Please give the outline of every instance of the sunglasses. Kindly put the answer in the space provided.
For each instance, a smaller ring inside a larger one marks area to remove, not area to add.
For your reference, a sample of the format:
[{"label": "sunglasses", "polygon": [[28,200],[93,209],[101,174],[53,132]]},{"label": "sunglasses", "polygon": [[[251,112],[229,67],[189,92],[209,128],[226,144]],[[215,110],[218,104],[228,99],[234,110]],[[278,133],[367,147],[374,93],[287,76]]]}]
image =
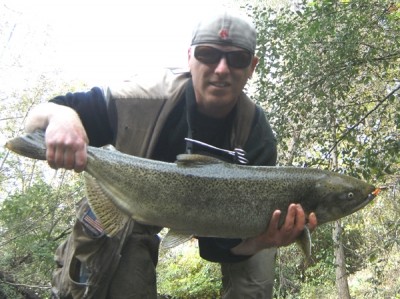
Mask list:
[{"label": "sunglasses", "polygon": [[213,47],[209,46],[196,46],[194,52],[194,57],[202,63],[207,64],[214,64],[219,63],[222,57],[225,57],[227,62],[228,66],[235,68],[245,68],[249,66],[252,60],[253,55],[248,51],[241,50],[225,52]]}]

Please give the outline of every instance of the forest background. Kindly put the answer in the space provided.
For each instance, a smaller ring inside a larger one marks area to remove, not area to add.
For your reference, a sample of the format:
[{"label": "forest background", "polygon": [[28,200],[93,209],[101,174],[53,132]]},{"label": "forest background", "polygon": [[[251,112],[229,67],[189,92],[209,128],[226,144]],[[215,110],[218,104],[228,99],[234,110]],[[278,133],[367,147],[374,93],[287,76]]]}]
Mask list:
[{"label": "forest background", "polygon": [[[313,234],[313,262],[306,267],[301,252],[294,245],[279,249],[276,272],[275,298],[400,298],[400,256],[399,252],[400,206],[399,198],[400,176],[399,172],[400,160],[400,3],[396,1],[370,0],[314,1],[245,1],[234,2],[255,21],[258,32],[258,55],[260,59],[256,74],[247,88],[252,98],[263,107],[279,141],[279,165],[323,168],[351,175],[385,188],[374,202],[359,212],[338,222],[321,226]],[[80,176],[69,171],[49,169],[46,163],[23,158],[0,148],[0,298],[49,298],[51,273],[55,266],[53,256],[56,248],[68,235],[74,221],[74,205],[84,192]],[[2,83],[0,87],[0,120],[1,136],[4,140],[22,134],[24,120],[31,107],[56,95],[90,87],[87,82],[76,79],[66,81],[61,71],[45,72],[27,77],[23,87],[4,84],[7,67],[16,66],[23,68],[23,56],[5,55],[16,24],[12,21],[16,13],[3,4],[0,11],[0,35]],[[217,298],[221,290],[219,265],[200,260],[195,242],[171,250],[161,252],[158,273],[159,292],[161,298]]]}]

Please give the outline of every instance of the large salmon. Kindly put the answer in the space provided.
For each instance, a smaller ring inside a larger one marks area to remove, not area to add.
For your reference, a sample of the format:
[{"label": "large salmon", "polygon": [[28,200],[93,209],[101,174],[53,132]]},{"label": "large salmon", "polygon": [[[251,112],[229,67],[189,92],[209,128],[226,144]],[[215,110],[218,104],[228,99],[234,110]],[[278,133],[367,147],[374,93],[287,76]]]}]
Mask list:
[{"label": "large salmon", "polygon": [[[245,238],[257,235],[265,230],[274,210],[278,209],[282,211],[282,221],[290,203],[300,203],[306,213],[315,212],[319,225],[352,214],[369,203],[380,190],[358,179],[333,172],[312,168],[248,166],[225,163],[217,159],[198,155],[179,155],[176,163],[169,163],[136,157],[113,150],[89,146],[85,177],[88,199],[90,204],[109,235],[115,234],[130,217],[140,223],[170,228],[175,234],[201,236],[232,238]],[[6,144],[7,148],[21,155],[36,159],[44,160],[46,151],[43,132],[29,134],[9,140]]]}]

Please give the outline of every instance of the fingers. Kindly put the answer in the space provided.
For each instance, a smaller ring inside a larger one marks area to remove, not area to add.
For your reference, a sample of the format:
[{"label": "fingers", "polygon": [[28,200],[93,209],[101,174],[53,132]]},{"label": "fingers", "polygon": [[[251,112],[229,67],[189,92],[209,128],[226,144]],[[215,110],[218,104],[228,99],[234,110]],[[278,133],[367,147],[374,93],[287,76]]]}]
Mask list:
[{"label": "fingers", "polygon": [[282,214],[280,210],[276,210],[275,212],[274,210],[272,217],[270,221],[269,227],[272,229],[278,230],[279,228],[281,214]]},{"label": "fingers", "polygon": [[278,210],[273,213],[268,230],[268,235],[272,241],[276,246],[286,246],[294,242],[303,231],[306,224],[309,226],[310,231],[316,229],[317,222],[315,213],[312,213],[309,215],[308,224],[307,223],[307,218],[303,209],[300,204],[291,204],[288,208],[287,213],[283,225],[280,226],[280,218],[282,213]]},{"label": "fingers", "polygon": [[83,171],[86,165],[87,161],[87,152],[86,154],[87,147],[86,142],[80,138],[76,138],[75,140],[64,138],[60,141],[52,136],[46,139],[46,148],[47,146],[46,156],[49,166],[55,169],[62,168],[79,172]]},{"label": "fingers", "polygon": [[315,230],[318,224],[316,215],[313,211],[309,216],[307,225],[310,231],[311,232]]},{"label": "fingers", "polygon": [[280,235],[279,237],[281,241],[281,246],[285,246],[291,244],[299,235],[303,231],[305,223],[305,217],[304,212],[301,206],[297,204],[291,204],[288,209],[284,224],[279,230]]},{"label": "fingers", "polygon": [[87,146],[85,142],[84,146],[81,151],[76,153],[75,156],[75,163],[74,170],[77,172],[81,172],[85,169],[87,162]]},{"label": "fingers", "polygon": [[291,232],[295,226],[296,222],[296,216],[298,212],[298,208],[296,204],[293,204],[289,205],[287,214],[284,225],[283,224],[283,229],[288,232]]},{"label": "fingers", "polygon": [[317,219],[315,213],[310,213],[307,224],[307,218],[303,209],[300,204],[291,204],[288,208],[283,224],[281,224],[282,211],[276,209],[273,213],[268,226],[266,230],[257,236],[247,239],[232,250],[233,254],[240,254],[251,255],[265,248],[287,246],[296,241],[303,231],[306,224],[311,231],[317,227]]},{"label": "fingers", "polygon": [[306,224],[306,217],[304,211],[299,203],[296,206],[296,213],[295,217],[294,230],[297,232],[302,232]]},{"label": "fingers", "polygon": [[51,146],[47,148],[46,156],[49,166],[55,169],[64,168],[70,170],[74,170],[77,172],[83,171],[86,165],[87,158],[86,151],[86,146],[84,146],[78,150],[72,148],[61,146]]}]

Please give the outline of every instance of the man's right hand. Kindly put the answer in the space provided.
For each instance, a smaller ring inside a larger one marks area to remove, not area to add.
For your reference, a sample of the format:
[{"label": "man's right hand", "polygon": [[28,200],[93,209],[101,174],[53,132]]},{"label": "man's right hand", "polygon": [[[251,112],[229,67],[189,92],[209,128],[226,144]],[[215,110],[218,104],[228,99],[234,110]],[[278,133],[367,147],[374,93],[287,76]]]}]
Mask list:
[{"label": "man's right hand", "polygon": [[28,116],[25,125],[26,132],[31,132],[37,129],[46,129],[45,137],[47,150],[46,156],[49,166],[55,169],[63,168],[80,172],[84,170],[87,162],[87,149],[88,139],[85,130],[79,117],[75,111],[68,107],[51,103],[44,103],[32,109]]}]

